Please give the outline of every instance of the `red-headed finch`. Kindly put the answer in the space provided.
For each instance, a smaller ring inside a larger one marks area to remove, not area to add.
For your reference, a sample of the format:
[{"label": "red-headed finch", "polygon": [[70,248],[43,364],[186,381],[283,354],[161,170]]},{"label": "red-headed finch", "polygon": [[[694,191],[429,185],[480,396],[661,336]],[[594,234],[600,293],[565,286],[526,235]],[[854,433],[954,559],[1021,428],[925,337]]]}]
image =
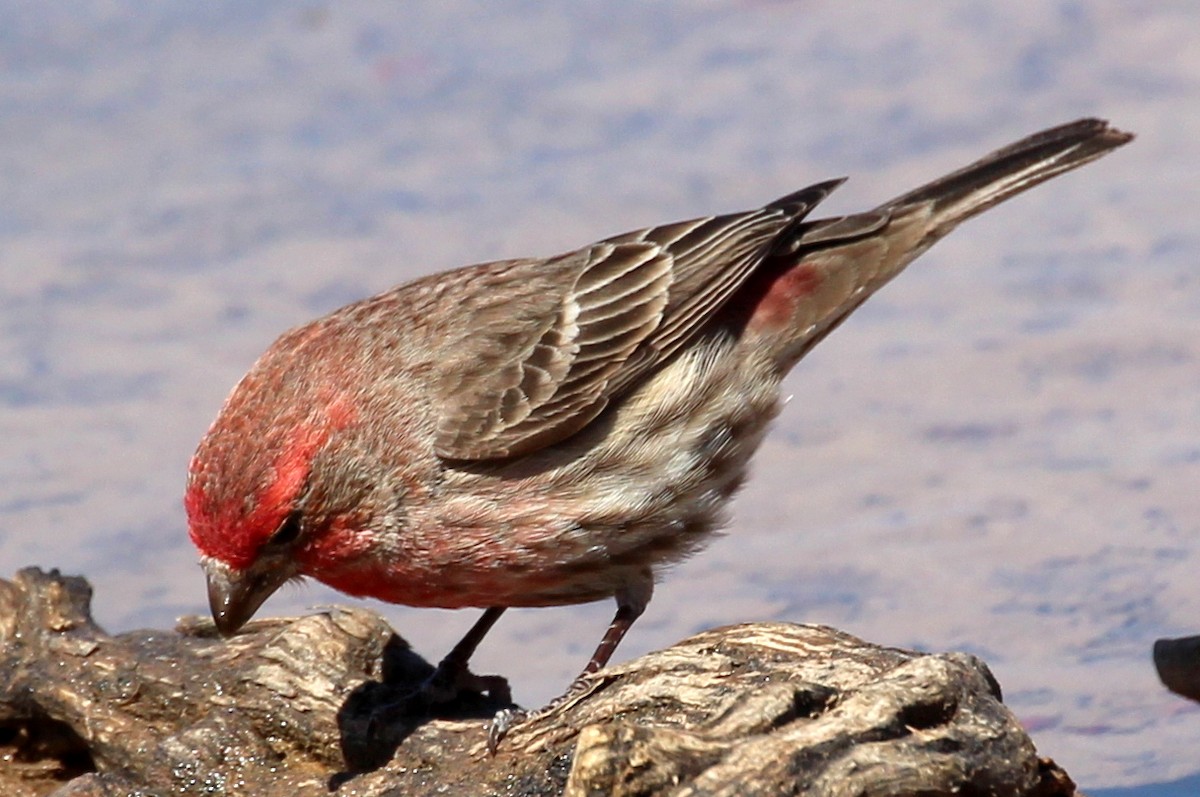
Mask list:
[{"label": "red-headed finch", "polygon": [[583,672],[600,669],[650,600],[656,574],[700,549],[726,519],[726,509],[780,404],[780,382],[796,362],[870,296],[960,222],[1045,180],[1087,163],[1132,139],[1099,120],[1088,119],[1045,130],[865,213],[810,221],[808,214],[841,182],[835,179],[798,191],[755,210],[652,227],[606,239],[557,256],[486,263],[421,278],[291,330],[276,341],[234,389],[191,462],[186,498],[191,538],[202,556],[215,623],[224,635],[235,632],[281,584],[309,576],[349,594],[417,607],[485,607],[485,615],[439,667],[440,676],[462,684],[471,652],[506,607],[561,605],[616,598],[616,616]]}]

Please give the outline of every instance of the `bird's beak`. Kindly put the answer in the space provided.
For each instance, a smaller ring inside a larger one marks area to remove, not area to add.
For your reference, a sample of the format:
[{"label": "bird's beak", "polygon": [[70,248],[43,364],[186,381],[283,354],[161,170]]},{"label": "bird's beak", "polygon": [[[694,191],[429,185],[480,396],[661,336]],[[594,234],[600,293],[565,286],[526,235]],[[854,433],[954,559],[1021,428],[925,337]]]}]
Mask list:
[{"label": "bird's beak", "polygon": [[280,574],[258,572],[252,567],[239,571],[218,560],[205,558],[203,564],[206,574],[211,612],[218,631],[224,636],[231,636],[248,621],[262,604],[289,577],[282,567],[274,570]]}]

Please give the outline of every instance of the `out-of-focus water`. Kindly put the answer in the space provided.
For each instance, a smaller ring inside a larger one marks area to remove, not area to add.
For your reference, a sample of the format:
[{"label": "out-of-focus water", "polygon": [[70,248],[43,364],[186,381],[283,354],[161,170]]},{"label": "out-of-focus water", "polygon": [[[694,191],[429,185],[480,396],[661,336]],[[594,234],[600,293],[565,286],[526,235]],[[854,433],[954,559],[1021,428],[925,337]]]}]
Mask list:
[{"label": "out-of-focus water", "polygon": [[1171,781],[1120,787],[1093,789],[1088,790],[1089,797],[1194,797],[1200,793],[1200,776],[1190,776]]},{"label": "out-of-focus water", "polygon": [[[164,625],[207,608],[180,501],[188,456],[233,383],[278,332],[346,302],[435,269],[506,256],[549,254],[643,224],[754,206],[813,181],[849,173],[827,212],[863,209],[1038,128],[1085,115],[1104,115],[1141,136],[1133,146],[987,214],[941,244],[809,356],[788,383],[795,396],[760,455],[729,535],[668,577],[621,652],[628,657],[713,625],[771,619],[832,623],[878,643],[973,651],[987,658],[1036,742],[1087,788],[1159,783],[1200,771],[1200,709],[1163,692],[1148,660],[1154,638],[1199,632],[1200,334],[1200,8],[1193,4],[943,2],[914,13],[870,2],[540,3],[410,3],[0,4],[0,576],[32,563],[87,575],[96,587],[95,614],[111,630]],[[480,650],[479,669],[509,673],[523,702],[536,704],[564,686],[586,659],[613,610],[604,605],[512,612]],[[474,619],[470,613],[388,609],[399,631],[435,660]],[[315,586],[278,595],[264,611],[295,612],[345,598]],[[1136,793],[1175,795],[1163,784]]]}]

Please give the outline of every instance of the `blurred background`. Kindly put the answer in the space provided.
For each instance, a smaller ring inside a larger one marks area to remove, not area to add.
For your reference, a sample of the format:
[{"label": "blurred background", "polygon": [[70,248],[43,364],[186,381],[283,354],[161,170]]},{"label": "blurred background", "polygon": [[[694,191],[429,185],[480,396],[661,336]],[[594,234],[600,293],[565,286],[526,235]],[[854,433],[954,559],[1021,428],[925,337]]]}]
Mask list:
[{"label": "blurred background", "polygon": [[[558,252],[636,226],[752,207],[822,178],[852,177],[820,210],[831,214],[865,209],[1039,128],[1093,114],[1140,135],[1131,146],[987,213],[940,244],[815,351],[789,378],[790,403],[760,454],[728,535],[670,574],[619,653],[624,659],[720,624],[772,619],[832,624],[879,644],[976,652],[988,661],[1039,747],[1089,789],[1166,782],[1200,772],[1200,708],[1164,692],[1149,662],[1154,638],[1200,632],[1200,231],[1200,6],[1188,1],[889,4],[849,0],[540,3],[528,1],[149,3],[102,0],[67,4],[0,2],[0,578],[33,563],[87,576],[96,587],[95,615],[110,631],[171,626],[177,616],[208,611],[180,501],[189,457],[231,386],[283,329],[417,275],[475,261]],[[520,702],[536,705],[561,690],[582,666],[613,612],[609,604],[511,612],[478,653],[476,670],[509,674]],[[426,657],[437,661],[477,615],[376,605]],[[263,610],[283,615],[347,599],[314,585],[282,591]],[[1165,796],[1182,784],[1110,792]]]}]

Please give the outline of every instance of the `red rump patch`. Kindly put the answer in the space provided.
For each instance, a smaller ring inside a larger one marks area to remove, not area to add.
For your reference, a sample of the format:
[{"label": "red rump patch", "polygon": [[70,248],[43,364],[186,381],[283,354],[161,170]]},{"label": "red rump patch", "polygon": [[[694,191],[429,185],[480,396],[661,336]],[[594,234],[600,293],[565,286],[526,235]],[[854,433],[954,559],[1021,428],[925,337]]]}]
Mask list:
[{"label": "red rump patch", "polygon": [[813,295],[821,285],[823,276],[814,263],[802,263],[776,275],[772,275],[755,307],[751,320],[751,324],[772,327],[789,326],[794,315],[799,301]]}]

